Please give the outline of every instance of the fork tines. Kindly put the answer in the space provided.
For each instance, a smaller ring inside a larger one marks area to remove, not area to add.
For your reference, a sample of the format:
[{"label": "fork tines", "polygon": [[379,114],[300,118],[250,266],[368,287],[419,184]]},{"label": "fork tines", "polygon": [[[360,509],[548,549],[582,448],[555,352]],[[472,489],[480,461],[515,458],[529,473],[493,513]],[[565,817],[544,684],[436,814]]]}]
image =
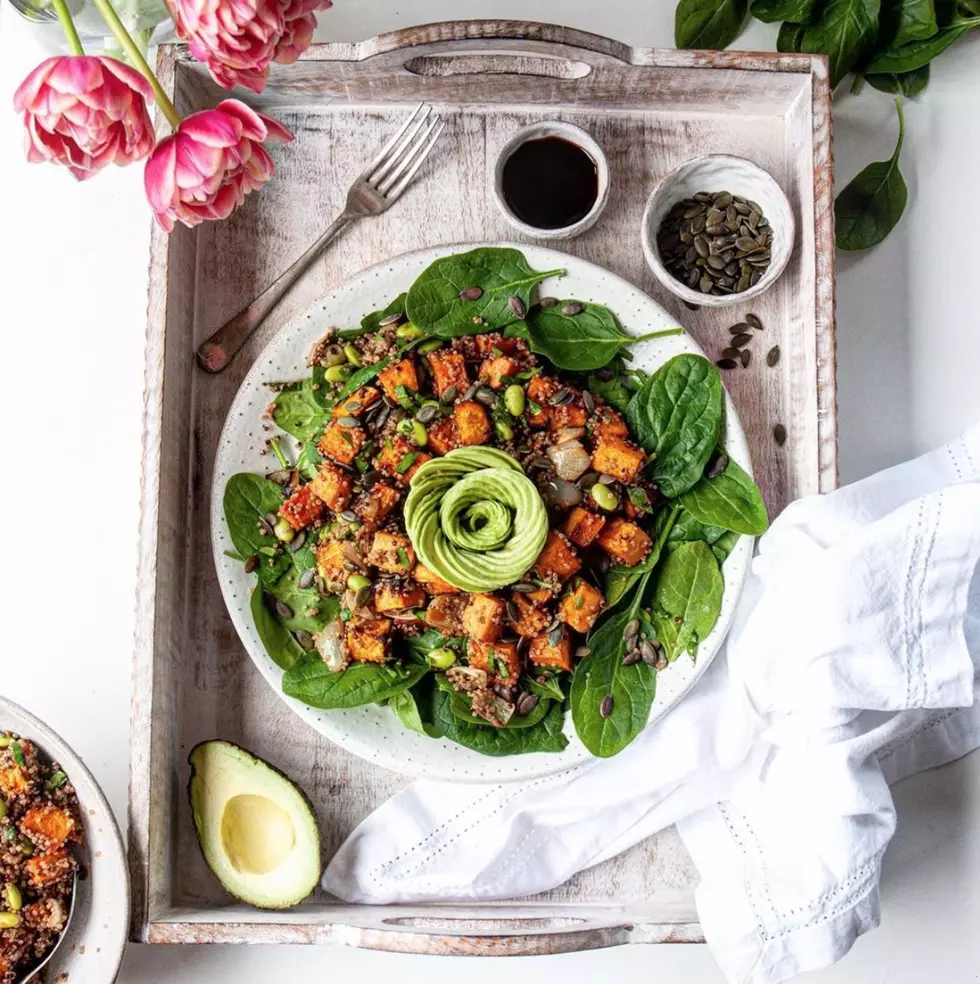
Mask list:
[{"label": "fork tines", "polygon": [[393,199],[398,197],[421,166],[444,128],[445,124],[437,114],[432,115],[432,107],[426,104],[419,104],[408,120],[388,142],[360,177],[386,198]]}]

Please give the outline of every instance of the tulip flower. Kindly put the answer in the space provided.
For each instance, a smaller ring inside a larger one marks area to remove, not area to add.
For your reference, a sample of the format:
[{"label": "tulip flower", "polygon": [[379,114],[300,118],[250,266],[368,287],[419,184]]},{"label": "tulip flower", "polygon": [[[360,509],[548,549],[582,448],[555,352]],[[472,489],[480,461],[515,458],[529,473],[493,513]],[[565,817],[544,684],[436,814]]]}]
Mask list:
[{"label": "tulip flower", "polygon": [[48,58],[32,71],[14,93],[14,109],[23,115],[26,133],[25,143],[28,160],[35,162],[49,161],[63,165],[79,180],[87,180],[108,164],[124,165],[146,157],[154,146],[155,136],[146,101],[152,96],[151,86],[143,76],[118,60],[103,56],[67,55]]},{"label": "tulip flower", "polygon": [[260,93],[265,86],[271,61],[292,64],[309,45],[316,25],[315,11],[330,8],[333,0],[172,0],[178,36],[186,39],[191,53],[206,66],[217,83],[228,90],[239,84]]},{"label": "tulip flower", "polygon": [[224,219],[243,202],[246,195],[260,188],[273,174],[274,164],[262,144],[267,141],[292,141],[292,134],[276,121],[257,113],[238,100],[225,100],[214,109],[195,113],[179,122],[172,135],[160,141],[146,164],[144,180],[147,197],[159,224],[169,233],[177,220],[190,227],[206,220]]}]

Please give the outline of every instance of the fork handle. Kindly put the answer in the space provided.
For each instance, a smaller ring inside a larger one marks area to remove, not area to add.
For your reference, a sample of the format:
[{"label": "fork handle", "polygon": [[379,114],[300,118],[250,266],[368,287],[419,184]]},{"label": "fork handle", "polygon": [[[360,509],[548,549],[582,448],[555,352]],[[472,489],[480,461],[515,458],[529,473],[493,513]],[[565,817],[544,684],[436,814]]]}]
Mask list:
[{"label": "fork handle", "polygon": [[247,340],[295,283],[309,268],[331,241],[356,217],[345,210],[310,247],[282,274],[253,301],[216,331],[197,348],[197,360],[202,369],[211,373],[218,373],[224,370]]}]

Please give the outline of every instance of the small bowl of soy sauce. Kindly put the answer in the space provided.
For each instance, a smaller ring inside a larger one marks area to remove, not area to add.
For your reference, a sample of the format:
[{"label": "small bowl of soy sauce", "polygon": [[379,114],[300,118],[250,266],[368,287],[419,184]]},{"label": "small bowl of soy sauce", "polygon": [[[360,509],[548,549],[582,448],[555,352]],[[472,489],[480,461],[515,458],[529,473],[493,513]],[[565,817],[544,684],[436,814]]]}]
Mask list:
[{"label": "small bowl of soy sauce", "polygon": [[494,191],[497,204],[507,221],[517,230],[531,237],[550,240],[573,238],[592,227],[603,210],[609,195],[609,169],[604,153],[592,137],[578,126],[560,121],[543,121],[522,129],[508,140],[497,159],[494,176]]}]

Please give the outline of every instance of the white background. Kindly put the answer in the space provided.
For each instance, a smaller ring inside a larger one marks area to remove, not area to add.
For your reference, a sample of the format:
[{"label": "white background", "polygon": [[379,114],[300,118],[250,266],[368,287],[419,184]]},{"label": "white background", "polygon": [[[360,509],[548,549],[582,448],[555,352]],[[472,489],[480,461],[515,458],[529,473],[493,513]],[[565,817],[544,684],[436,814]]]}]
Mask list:
[{"label": "white background", "polygon": [[[82,185],[51,167],[23,163],[19,123],[9,108],[13,89],[44,53],[5,3],[0,18],[0,325],[5,474],[0,489],[3,542],[0,690],[51,723],[88,762],[124,822],[128,763],[129,683],[136,546],[149,213],[142,198],[142,170],[109,171]],[[980,278],[980,205],[976,179],[980,145],[980,45],[980,36],[962,40],[936,64],[929,90],[907,109],[909,132],[902,161],[911,203],[902,225],[884,245],[867,254],[839,257],[838,342],[842,481],[852,480],[946,440],[980,417],[978,282]],[[958,763],[912,779],[898,786],[899,832],[884,864],[882,928],[861,940],[841,965],[806,978],[814,984],[966,984],[980,979],[980,753]],[[634,947],[553,957],[508,960],[414,957],[335,948],[130,947],[120,979],[125,984],[314,981],[369,975],[430,982],[510,980],[513,984],[559,978],[570,984],[600,979],[721,984],[721,975],[703,946]],[[320,39],[355,40],[406,25],[465,17],[510,17],[562,23],[640,45],[672,45],[673,0],[340,0],[321,19]],[[869,160],[889,157],[896,133],[890,98],[871,90],[839,99],[835,123],[837,174],[846,182]],[[737,45],[772,50],[776,30],[754,23]]]}]

